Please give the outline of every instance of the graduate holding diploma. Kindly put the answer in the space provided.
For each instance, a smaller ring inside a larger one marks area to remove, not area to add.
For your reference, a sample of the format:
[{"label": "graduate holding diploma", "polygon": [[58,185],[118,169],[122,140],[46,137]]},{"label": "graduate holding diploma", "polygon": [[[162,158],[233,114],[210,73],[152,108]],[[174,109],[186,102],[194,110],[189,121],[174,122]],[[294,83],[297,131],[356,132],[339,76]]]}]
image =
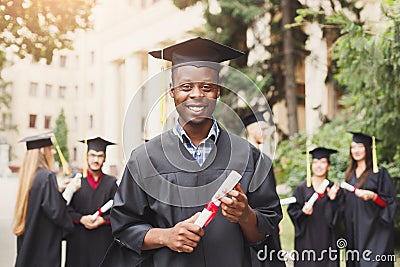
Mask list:
[{"label": "graduate holding diploma", "polygon": [[[307,186],[307,181],[304,181],[297,186],[294,192],[294,197],[297,199],[295,203],[290,204],[287,211],[295,227],[295,249],[299,254],[299,259],[294,262],[295,267],[306,266],[339,266],[338,253],[336,261],[332,261],[327,253],[323,255],[321,250],[328,250],[330,246],[332,250],[337,249],[336,244],[337,236],[335,228],[337,217],[339,213],[338,200],[337,201],[339,188],[337,183],[328,182],[327,176],[330,165],[330,155],[337,152],[336,150],[319,147],[311,151],[312,159],[312,168],[313,176],[311,177],[310,186]],[[305,250],[314,250],[316,257],[308,259],[301,254]]]},{"label": "graduate holding diploma", "polygon": [[[81,187],[72,197],[68,210],[75,225],[74,230],[67,238],[66,267],[99,267],[108,247],[113,240],[109,218],[109,211],[108,207],[117,189],[116,178],[110,175],[105,174],[101,171],[106,158],[106,150],[108,145],[115,145],[115,143],[107,141],[100,137],[97,137],[92,139],[86,140],[87,146],[87,161],[88,168],[87,173],[87,177],[81,179]],[[104,207],[108,202],[109,204]]]},{"label": "graduate holding diploma", "polygon": [[[111,216],[112,231],[116,239],[113,246],[109,249],[102,266],[117,266],[188,267],[219,266],[242,267],[251,266],[250,249],[256,249],[277,226],[282,217],[278,197],[275,191],[271,160],[242,138],[221,128],[213,116],[217,100],[221,92],[219,84],[220,62],[236,59],[244,53],[204,38],[195,38],[160,50],[149,52],[152,56],[172,62],[172,78],[169,94],[173,99],[179,116],[172,129],[150,140],[132,151],[119,187],[115,196]],[[194,223],[205,206],[232,171],[237,171],[242,179],[224,196],[219,199],[221,203],[215,216],[204,228]],[[255,188],[251,188],[251,181],[262,177],[260,184]]]},{"label": "graduate holding diploma", "polygon": [[354,187],[353,192],[346,190],[344,196],[344,217],[346,225],[346,239],[348,243],[347,249],[354,249],[361,252],[367,250],[372,251],[368,256],[371,260],[365,259],[361,257],[359,261],[352,261],[348,258],[347,266],[367,267],[386,266],[394,266],[394,262],[375,261],[376,256],[387,255],[393,255],[394,251],[393,242],[393,231],[394,217],[397,205],[396,202],[394,185],[391,178],[386,169],[377,165],[375,145],[377,140],[373,137],[359,132],[352,132],[353,138],[350,147],[350,164],[346,172],[346,177],[345,181],[350,185],[346,188]]}]

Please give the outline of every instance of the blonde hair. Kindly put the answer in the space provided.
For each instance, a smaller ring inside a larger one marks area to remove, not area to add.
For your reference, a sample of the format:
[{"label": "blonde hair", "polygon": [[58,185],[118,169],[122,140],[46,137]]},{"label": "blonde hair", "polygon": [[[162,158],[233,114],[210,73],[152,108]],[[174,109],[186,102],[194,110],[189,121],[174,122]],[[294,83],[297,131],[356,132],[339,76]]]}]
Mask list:
[{"label": "blonde hair", "polygon": [[24,160],[20,170],[20,178],[15,207],[14,216],[14,225],[13,230],[14,234],[18,236],[22,235],[25,231],[26,217],[27,212],[29,195],[31,187],[37,171],[40,168],[48,169],[49,170],[53,170],[54,161],[54,157],[52,151],[52,146],[49,146],[38,149],[33,149],[26,152]]}]

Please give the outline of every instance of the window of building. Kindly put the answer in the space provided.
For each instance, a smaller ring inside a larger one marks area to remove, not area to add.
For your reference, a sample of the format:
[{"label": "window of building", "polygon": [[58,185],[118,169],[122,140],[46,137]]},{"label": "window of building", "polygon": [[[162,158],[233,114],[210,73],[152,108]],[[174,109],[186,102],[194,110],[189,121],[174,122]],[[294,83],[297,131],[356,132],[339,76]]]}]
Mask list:
[{"label": "window of building", "polygon": [[59,98],[63,98],[64,99],[66,95],[66,86],[59,86],[59,95],[58,93]]},{"label": "window of building", "polygon": [[37,116],[36,114],[30,114],[29,117],[29,128],[36,128],[36,124]]},{"label": "window of building", "polygon": [[51,116],[45,116],[44,119],[44,128],[46,129],[50,129],[51,120]]},{"label": "window of building", "polygon": [[78,127],[78,117],[76,116],[74,116],[74,128],[77,129]]},{"label": "window of building", "polygon": [[45,87],[45,96],[48,98],[52,97],[51,96],[52,89],[52,85],[50,84],[46,84]]},{"label": "window of building", "polygon": [[94,96],[95,91],[95,87],[93,82],[91,82],[90,85],[90,95],[93,96]]},{"label": "window of building", "polygon": [[89,117],[89,127],[91,130],[94,126],[94,117],[95,116],[91,115]]},{"label": "window of building", "polygon": [[73,147],[73,161],[77,161],[77,148],[75,147]]},{"label": "window of building", "polygon": [[96,52],[92,51],[90,53],[90,61],[92,65],[95,63],[95,53]]},{"label": "window of building", "polygon": [[60,57],[60,61],[59,63],[61,68],[65,68],[66,66],[67,57],[65,55],[61,55]]},{"label": "window of building", "polygon": [[30,83],[29,96],[37,96],[38,87],[38,83],[34,82],[32,82]]}]

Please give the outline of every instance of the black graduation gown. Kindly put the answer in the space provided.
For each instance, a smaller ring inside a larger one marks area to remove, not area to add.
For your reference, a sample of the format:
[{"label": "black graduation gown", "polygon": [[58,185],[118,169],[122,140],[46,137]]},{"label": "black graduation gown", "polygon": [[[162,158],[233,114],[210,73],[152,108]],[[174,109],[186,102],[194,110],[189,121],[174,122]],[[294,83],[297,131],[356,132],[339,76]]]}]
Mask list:
[{"label": "black graduation gown", "polygon": [[[113,239],[110,224],[102,224],[99,228],[90,230],[86,229],[83,225],[79,223],[81,217],[84,215],[92,214],[111,199],[112,200],[117,189],[116,178],[109,175],[103,174],[101,180],[96,189],[93,189],[90,185],[87,179],[82,179],[81,184],[81,188],[74,195],[68,208],[75,225],[74,230],[67,238],[67,242],[66,267],[98,267],[106,252],[108,247],[112,243]],[[109,211],[103,215],[103,219],[109,219]]]},{"label": "black graduation gown", "polygon": [[[338,206],[340,196],[339,193],[335,200],[331,201],[326,193],[313,205],[313,213],[309,215],[304,214],[302,210],[304,205],[310,198],[315,191],[312,187],[307,187],[305,180],[296,187],[293,195],[296,199],[296,202],[289,205],[287,210],[295,228],[295,249],[300,257],[294,261],[294,266],[298,267],[303,266],[339,266],[340,255],[336,245],[338,235],[335,227],[340,210]],[[311,251],[315,251],[315,260],[313,260],[314,254],[309,257],[307,253],[302,251]],[[334,185],[330,182],[329,187]],[[332,251],[330,256],[328,251]],[[321,251],[326,250],[326,252]]]},{"label": "black graduation gown", "polygon": [[[383,262],[375,261],[376,256],[387,255],[393,255],[394,251],[394,217],[397,205],[395,195],[394,185],[390,176],[385,168],[380,167],[378,173],[371,173],[367,178],[362,188],[376,192],[388,205],[382,208],[371,200],[365,201],[355,196],[354,193],[346,192],[344,200],[344,215],[346,230],[347,249],[350,250],[356,249],[360,254],[360,261],[351,261],[352,257],[348,257],[347,266],[367,267],[384,266],[394,266],[394,262]],[[354,174],[348,183],[358,187],[358,182]],[[368,259],[363,259],[362,252],[370,249],[371,254],[366,255]]]},{"label": "black graduation gown", "polygon": [[63,232],[71,231],[73,227],[73,223],[67,211],[66,203],[58,189],[55,173],[48,170],[39,168],[36,174],[30,190],[29,196],[25,231],[23,235],[17,237],[17,250],[16,267],[54,267],[61,266],[61,243],[63,236]]},{"label": "black graduation gown", "polygon": [[[176,267],[219,266],[242,267],[251,266],[250,251],[252,244],[247,243],[239,225],[226,220],[219,210],[215,218],[205,229],[205,233],[198,245],[192,253],[177,253],[166,247],[148,251],[141,251],[143,240],[148,230],[154,227],[163,228],[168,228],[202,210],[215,191],[232,170],[236,170],[243,175],[241,185],[248,198],[249,204],[256,212],[259,231],[270,235],[278,224],[282,217],[278,196],[273,185],[274,178],[271,161],[243,139],[222,129],[220,134],[209,156],[201,168],[171,130],[151,140],[133,151],[124,173],[122,180],[114,199],[114,204],[111,214],[111,224],[116,241],[108,252],[102,266],[146,266],[159,267],[172,266]],[[154,192],[147,193],[141,188],[146,188],[147,192],[155,184],[159,190],[158,194]],[[211,182],[218,183],[209,193],[204,190]],[[172,205],[166,203],[174,203],[181,201],[182,205]],[[176,189],[174,185],[186,186]],[[201,204],[195,204],[200,199]],[[258,245],[263,246],[261,241]]]}]

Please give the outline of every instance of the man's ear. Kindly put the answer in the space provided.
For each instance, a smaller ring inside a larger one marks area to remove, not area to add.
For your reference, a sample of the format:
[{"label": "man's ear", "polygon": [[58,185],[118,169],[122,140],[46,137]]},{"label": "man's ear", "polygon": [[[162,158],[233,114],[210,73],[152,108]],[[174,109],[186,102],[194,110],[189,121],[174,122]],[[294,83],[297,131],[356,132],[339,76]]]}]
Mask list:
[{"label": "man's ear", "polygon": [[172,83],[170,83],[169,94],[173,99],[174,97],[174,89]]}]

